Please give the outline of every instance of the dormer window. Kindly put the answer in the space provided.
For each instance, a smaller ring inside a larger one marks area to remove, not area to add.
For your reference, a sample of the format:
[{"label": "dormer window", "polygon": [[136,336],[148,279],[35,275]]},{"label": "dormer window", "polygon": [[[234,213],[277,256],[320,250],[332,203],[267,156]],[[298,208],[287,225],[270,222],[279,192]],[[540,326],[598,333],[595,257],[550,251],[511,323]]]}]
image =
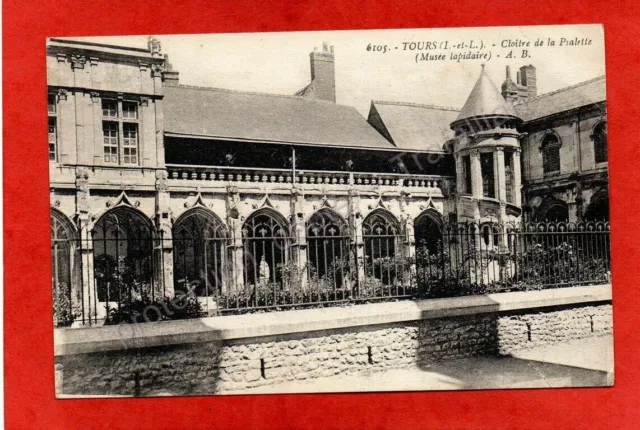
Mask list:
[{"label": "dormer window", "polygon": [[544,174],[559,173],[561,168],[560,157],[560,150],[561,144],[559,138],[555,134],[549,133],[543,138],[542,143],[543,166]]}]

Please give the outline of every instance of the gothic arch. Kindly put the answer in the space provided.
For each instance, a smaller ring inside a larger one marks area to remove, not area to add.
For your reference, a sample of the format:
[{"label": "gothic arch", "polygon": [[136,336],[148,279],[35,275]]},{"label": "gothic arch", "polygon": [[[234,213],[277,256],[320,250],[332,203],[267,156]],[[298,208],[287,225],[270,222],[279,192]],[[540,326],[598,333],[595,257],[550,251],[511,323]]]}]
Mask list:
[{"label": "gothic arch", "polygon": [[242,228],[245,284],[250,285],[277,283],[282,283],[282,269],[289,261],[291,237],[289,223],[280,213],[271,208],[264,207],[253,212],[245,221]]},{"label": "gothic arch", "polygon": [[400,224],[397,218],[389,211],[382,208],[378,208],[369,213],[363,220],[363,236],[379,236],[400,235],[401,231]]},{"label": "gothic arch", "polygon": [[414,235],[416,247],[419,250],[423,252],[427,250],[429,254],[433,254],[437,253],[443,238],[443,229],[444,225],[442,217],[440,213],[433,209],[427,209],[416,217],[414,223]]},{"label": "gothic arch", "polygon": [[597,122],[592,129],[591,138],[593,142],[594,148],[594,159],[595,163],[603,163],[608,161],[608,150],[607,127],[607,122],[604,120],[600,120],[602,121]]},{"label": "gothic arch", "polygon": [[[156,269],[160,263],[155,261],[154,250],[154,244],[155,236],[152,221],[140,211],[126,204],[121,204],[103,213],[93,225],[91,232],[93,244],[94,265],[94,275],[96,279],[97,299],[101,304],[117,303],[119,307],[125,300],[130,300],[138,296],[147,295],[153,298],[158,292],[154,289]],[[96,314],[101,313],[103,309],[95,309]]]},{"label": "gothic arch", "polygon": [[337,236],[346,235],[348,232],[348,225],[345,219],[333,209],[324,207],[320,209],[312,214],[307,222],[307,237],[320,236]]},{"label": "gothic arch", "polygon": [[542,138],[540,148],[542,152],[543,164],[543,169],[544,173],[553,173],[560,172],[561,168],[560,155],[560,149],[562,145],[562,141],[559,135],[554,131],[552,130],[545,133]]},{"label": "gothic arch", "polygon": [[548,198],[536,209],[535,214],[536,221],[557,221],[566,222],[569,218],[569,212],[567,203],[561,200],[554,198]]},{"label": "gothic arch", "polygon": [[81,316],[82,296],[80,268],[80,257],[78,251],[80,246],[77,229],[70,219],[60,211],[54,208],[50,208],[51,238],[52,282],[54,313],[54,326],[61,326],[70,325],[74,319]]},{"label": "gothic arch", "polygon": [[608,191],[603,188],[592,195],[589,204],[586,209],[584,218],[588,221],[609,221],[609,198]]},{"label": "gothic arch", "polygon": [[397,219],[392,213],[385,209],[378,208],[373,211],[364,219],[362,227],[364,248],[364,267],[365,275],[377,279],[383,284],[389,285],[396,282],[400,275],[399,271],[404,270],[404,264],[400,261],[400,269],[398,265],[398,260],[401,260],[404,243],[401,233],[400,224]]},{"label": "gothic arch", "polygon": [[203,207],[194,207],[182,213],[174,223],[172,236],[174,248],[173,256],[174,262],[174,287],[182,292],[192,291],[198,296],[212,296],[221,291],[227,280],[227,262],[228,230],[226,226],[215,213]]},{"label": "gothic arch", "polygon": [[314,212],[307,222],[306,228],[307,240],[307,254],[311,278],[326,279],[336,287],[341,287],[346,274],[349,268],[349,255],[350,241],[348,224],[338,213],[331,209],[326,207]]}]

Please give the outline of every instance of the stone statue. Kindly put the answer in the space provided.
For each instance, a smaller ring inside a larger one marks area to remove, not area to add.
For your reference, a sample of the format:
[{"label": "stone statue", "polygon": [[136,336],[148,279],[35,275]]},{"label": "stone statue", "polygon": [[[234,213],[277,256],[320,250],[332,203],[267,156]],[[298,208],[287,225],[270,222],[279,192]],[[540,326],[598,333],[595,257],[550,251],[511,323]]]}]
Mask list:
[{"label": "stone statue", "polygon": [[261,285],[263,285],[267,284],[270,278],[270,269],[268,264],[265,260],[263,255],[260,262],[258,267],[259,275],[259,281]]}]

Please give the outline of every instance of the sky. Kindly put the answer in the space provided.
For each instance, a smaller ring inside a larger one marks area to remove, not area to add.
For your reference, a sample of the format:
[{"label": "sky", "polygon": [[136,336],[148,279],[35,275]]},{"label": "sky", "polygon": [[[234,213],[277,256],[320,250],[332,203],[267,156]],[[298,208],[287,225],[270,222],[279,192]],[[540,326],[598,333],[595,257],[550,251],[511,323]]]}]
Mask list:
[{"label": "sky", "polygon": [[[537,69],[538,95],[603,75],[605,71],[603,29],[598,25],[576,26],[485,27],[479,28],[386,30],[186,35],[153,35],[161,41],[163,54],[167,54],[174,69],[180,71],[180,84],[221,88],[244,91],[292,95],[310,82],[309,53],[316,47],[321,50],[323,41],[334,46],[337,103],[354,106],[366,117],[372,100],[380,100],[417,103],[461,108],[479,75],[483,63],[488,74],[499,88],[505,77],[505,66],[510,64],[513,80],[518,67],[532,63]],[[73,38],[120,45],[146,48],[148,35],[83,38]],[[475,45],[483,44],[482,53],[492,53],[489,59],[449,60],[451,52],[479,52],[468,45],[472,40]],[[448,49],[454,44],[466,43],[468,47],[459,49],[410,50],[410,42],[435,42],[441,48],[446,41]],[[416,62],[416,53],[445,54],[447,61],[432,60]],[[560,44],[562,38],[569,41],[590,39],[590,45]],[[367,49],[368,45],[388,47],[385,53]],[[529,47],[502,47],[503,44],[521,45],[529,41]],[[545,42],[541,48],[532,45],[539,39]],[[548,37],[556,41],[556,46],[547,46]],[[522,49],[526,49],[529,56],[522,59]],[[506,58],[511,50],[514,58]]]}]

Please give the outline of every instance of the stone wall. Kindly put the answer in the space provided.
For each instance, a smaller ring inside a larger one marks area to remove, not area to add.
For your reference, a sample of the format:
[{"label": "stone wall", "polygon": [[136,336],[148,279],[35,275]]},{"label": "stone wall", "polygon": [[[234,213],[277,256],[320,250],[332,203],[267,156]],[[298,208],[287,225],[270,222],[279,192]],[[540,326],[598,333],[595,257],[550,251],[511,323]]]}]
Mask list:
[{"label": "stone wall", "polygon": [[214,394],[288,381],[309,379],[358,372],[417,366],[424,367],[441,360],[481,355],[507,354],[522,348],[611,333],[612,328],[611,307],[608,303],[599,305],[560,307],[511,312],[496,312],[328,330],[196,343],[191,343],[83,354],[63,355],[56,357],[56,373],[63,378],[61,386],[62,394],[107,395],[143,395]]},{"label": "stone wall", "polygon": [[522,312],[503,316],[498,319],[498,345],[500,354],[508,354],[519,349],[548,344],[563,342],[595,335],[604,335],[612,333],[612,305],[599,305],[555,310],[550,312],[528,313]]}]

